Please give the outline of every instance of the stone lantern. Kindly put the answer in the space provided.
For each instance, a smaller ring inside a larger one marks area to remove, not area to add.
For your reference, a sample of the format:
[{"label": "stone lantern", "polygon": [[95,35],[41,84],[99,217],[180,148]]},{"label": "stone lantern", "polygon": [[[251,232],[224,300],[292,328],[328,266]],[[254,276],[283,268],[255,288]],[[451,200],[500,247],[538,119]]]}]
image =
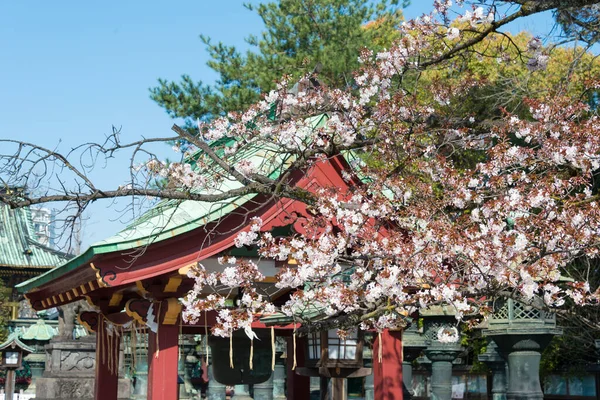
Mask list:
[{"label": "stone lantern", "polygon": [[459,341],[449,342],[444,342],[440,340],[440,333],[447,331],[454,334],[458,340],[457,321],[455,317],[455,312],[453,307],[447,306],[433,306],[427,309],[418,312],[423,319],[425,340],[427,347],[424,352],[427,357],[431,362],[432,375],[431,376],[431,396],[432,400],[451,400],[452,396],[452,363],[463,351]]},{"label": "stone lantern", "polygon": [[414,321],[408,328],[403,331],[402,339],[403,349],[403,363],[402,367],[403,381],[404,385],[411,395],[415,395],[412,388],[412,375],[413,373],[412,362],[420,356],[423,351],[427,348],[426,340],[425,336],[418,332],[417,321]]},{"label": "stone lantern", "polygon": [[[488,328],[481,332],[496,343],[500,353],[508,361],[508,386],[506,396],[507,400],[543,400],[543,395],[539,375],[539,370],[541,354],[544,349],[549,343],[553,336],[561,334],[562,330],[556,326],[556,318],[555,314],[541,310],[530,305],[524,304],[509,298],[502,298],[495,301],[493,307],[493,314],[488,323]],[[534,298],[533,301],[539,301],[541,306],[541,300]]]},{"label": "stone lantern", "polygon": [[478,354],[478,359],[489,367],[492,372],[492,400],[506,400],[507,380],[507,367],[505,359],[499,354],[497,346],[494,341],[490,339],[487,344],[486,351],[482,354]]},{"label": "stone lantern", "polygon": [[46,355],[44,351],[44,347],[57,333],[56,329],[50,325],[46,324],[43,319],[39,319],[36,323],[31,325],[26,329],[25,329],[20,338],[24,343],[36,350],[24,358],[31,370],[31,383],[25,392],[35,395],[36,391],[36,386],[38,378],[42,377],[46,361]]}]

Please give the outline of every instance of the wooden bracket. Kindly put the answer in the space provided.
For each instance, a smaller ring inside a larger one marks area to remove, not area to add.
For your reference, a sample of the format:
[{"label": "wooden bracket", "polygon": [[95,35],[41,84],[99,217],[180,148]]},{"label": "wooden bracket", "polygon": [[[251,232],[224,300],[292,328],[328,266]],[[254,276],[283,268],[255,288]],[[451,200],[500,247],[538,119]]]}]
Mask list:
[{"label": "wooden bracket", "polygon": [[[168,298],[166,301],[167,309],[165,310],[163,322],[166,325],[175,325],[179,320],[181,314],[182,306],[178,299],[174,298]],[[163,302],[163,307],[165,305]]]}]

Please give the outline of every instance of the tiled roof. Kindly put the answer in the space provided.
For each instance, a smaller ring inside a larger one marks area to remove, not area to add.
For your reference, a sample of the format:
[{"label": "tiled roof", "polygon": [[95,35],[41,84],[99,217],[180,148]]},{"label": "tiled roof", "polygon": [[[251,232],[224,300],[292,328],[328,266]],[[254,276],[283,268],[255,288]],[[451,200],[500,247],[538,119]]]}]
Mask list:
[{"label": "tiled roof", "polygon": [[61,264],[69,258],[65,254],[44,246],[38,242],[32,221],[31,212],[28,208],[16,209],[12,209],[3,204],[0,204],[0,267],[21,268],[34,268],[47,269]]}]

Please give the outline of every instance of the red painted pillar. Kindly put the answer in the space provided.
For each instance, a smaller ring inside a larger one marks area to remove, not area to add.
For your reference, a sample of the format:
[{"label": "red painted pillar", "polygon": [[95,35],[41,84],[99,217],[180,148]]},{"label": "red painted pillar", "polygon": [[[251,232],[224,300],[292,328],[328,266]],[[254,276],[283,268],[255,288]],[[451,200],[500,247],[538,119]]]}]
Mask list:
[{"label": "red painted pillar", "polygon": [[[294,357],[294,351],[293,338],[289,337],[287,344],[287,368],[286,372],[287,386],[287,400],[310,400],[310,377],[298,375],[292,370]],[[296,350],[295,348],[297,366],[304,366],[305,356],[305,338],[296,337]]]},{"label": "red painted pillar", "polygon": [[167,325],[161,322],[158,328],[158,333],[149,332],[148,354],[148,381],[147,400],[174,400],[178,399],[179,390],[178,383],[178,354],[179,324]]},{"label": "red painted pillar", "polygon": [[96,361],[94,397],[97,400],[117,400],[118,396],[118,374],[119,368],[120,338],[115,331],[111,336],[107,332],[103,318],[100,317],[96,334]]},{"label": "red painted pillar", "polygon": [[[378,400],[402,400],[403,396],[402,357],[402,331],[390,331],[386,329],[381,334],[376,336],[373,348],[374,398]],[[381,353],[381,362],[379,356]]]}]

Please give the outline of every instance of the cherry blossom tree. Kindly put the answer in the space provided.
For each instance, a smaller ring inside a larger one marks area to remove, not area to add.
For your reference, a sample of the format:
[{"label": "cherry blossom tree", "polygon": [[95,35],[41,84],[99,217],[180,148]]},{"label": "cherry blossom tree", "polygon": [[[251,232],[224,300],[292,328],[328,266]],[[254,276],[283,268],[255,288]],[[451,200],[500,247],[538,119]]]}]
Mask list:
[{"label": "cherry blossom tree", "polygon": [[[577,57],[562,79],[529,97],[516,95],[519,107],[505,107],[490,101],[485,112],[470,112],[461,106],[494,79],[469,66],[468,60],[489,58],[499,65],[518,63],[533,77],[545,73],[553,53],[534,37],[523,45],[499,29],[515,19],[565,6],[564,1],[526,1],[504,16],[492,1],[469,5],[438,0],[432,13],[405,23],[400,29],[400,39],[388,50],[376,54],[364,48],[352,88],[327,88],[312,74],[296,83],[283,78],[277,88],[247,110],[221,117],[192,131],[173,126],[175,136],[122,143],[117,131],[102,144],[88,144],[65,154],[14,140],[3,140],[0,175],[4,186],[40,187],[60,167],[58,188],[36,196],[21,192],[0,192],[0,200],[14,208],[49,202],[66,202],[78,210],[99,199],[136,196],[167,199],[218,202],[253,193],[303,202],[312,211],[307,230],[313,234],[274,237],[257,217],[236,237],[236,246],[255,246],[261,256],[280,261],[295,260],[277,274],[277,287],[295,290],[287,303],[278,306],[258,292],[252,283],[262,279],[258,266],[251,260],[222,256],[223,272],[210,273],[200,264],[189,273],[196,286],[183,300],[185,318],[194,322],[204,310],[218,310],[217,335],[228,336],[235,329],[249,329],[256,316],[281,312],[311,328],[311,322],[302,319],[306,309],[319,309],[327,318],[318,327],[381,329],[403,325],[405,317],[428,305],[452,304],[458,320],[490,314],[489,299],[510,296],[538,307],[573,316],[589,327],[599,327],[593,316],[598,303],[596,260],[600,243],[600,221],[598,175],[600,167],[600,123],[594,101],[600,81],[592,66],[575,73]],[[113,190],[99,189],[88,177],[88,164],[79,165],[72,160],[83,153],[94,159],[131,150],[131,182]],[[293,185],[293,172],[307,172],[326,159],[343,156],[349,164],[344,178],[352,183],[347,191],[329,186],[306,191]],[[184,161],[166,163],[145,150],[147,143],[175,141],[183,144]],[[205,288],[243,288],[243,294],[235,308],[226,307],[225,297],[216,290],[206,297],[199,295]],[[268,155],[259,165],[235,156],[239,151],[249,146],[263,148]],[[569,6],[590,6],[597,1],[569,1]],[[234,189],[223,190],[224,180],[237,182]],[[459,336],[445,332],[444,341]],[[317,124],[314,116],[327,116]]]}]

